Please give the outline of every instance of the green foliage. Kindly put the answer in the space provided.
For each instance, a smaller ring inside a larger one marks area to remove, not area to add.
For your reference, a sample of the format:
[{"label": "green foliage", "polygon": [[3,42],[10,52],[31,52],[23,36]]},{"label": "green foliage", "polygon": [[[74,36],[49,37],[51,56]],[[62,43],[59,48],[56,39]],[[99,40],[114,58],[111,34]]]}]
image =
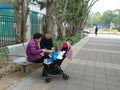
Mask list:
[{"label": "green foliage", "polygon": [[116,26],[116,27],[120,26],[120,10],[118,8],[117,10],[111,11],[109,10],[103,13],[102,20],[104,24],[108,27],[110,27],[110,23],[113,22]]},{"label": "green foliage", "polygon": [[2,68],[5,63],[5,59],[4,58],[0,58],[0,68]]},{"label": "green foliage", "polygon": [[54,45],[55,45],[59,48],[60,48],[61,44],[68,39],[71,39],[73,41],[73,45],[80,41],[79,38],[75,37],[77,36],[73,36],[71,37],[63,37],[63,39],[59,40],[55,38],[53,40]]},{"label": "green foliage", "polygon": [[5,63],[5,62],[4,58],[0,58],[0,68],[2,68]]},{"label": "green foliage", "polygon": [[102,21],[102,17],[101,13],[97,12],[97,14],[96,12],[93,16],[92,13],[90,14],[87,20],[86,26],[89,27],[90,27],[96,24],[104,22]]},{"label": "green foliage", "polygon": [[115,10],[113,11],[115,15],[115,18],[114,16],[113,21],[116,25],[119,30],[120,24],[120,9]]},{"label": "green foliage", "polygon": [[5,47],[5,49],[0,50],[0,58],[5,58],[7,56],[8,52],[8,51]]},{"label": "green foliage", "polygon": [[3,64],[0,60],[0,68],[4,67],[3,66]]},{"label": "green foliage", "polygon": [[83,38],[89,36],[87,34],[83,34]]},{"label": "green foliage", "polygon": [[92,19],[92,23],[95,24],[101,23],[102,21],[102,15],[98,12],[97,12]]},{"label": "green foliage", "polygon": [[8,50],[6,49],[2,49],[4,50],[0,50],[0,68],[2,68],[5,63],[5,59],[8,53]]},{"label": "green foliage", "polygon": [[12,72],[20,71],[21,69],[20,65],[16,64],[18,65],[12,65],[10,68]]},{"label": "green foliage", "polygon": [[1,79],[3,75],[1,73],[0,75],[0,79]]},{"label": "green foliage", "polygon": [[14,0],[0,0],[0,5],[12,5],[13,7],[14,3]]},{"label": "green foliage", "polygon": [[76,26],[74,27],[80,26],[78,25],[82,24],[82,22],[84,22],[85,17],[88,16],[89,11],[88,7],[88,5],[89,7],[88,2],[85,1],[87,0],[69,0],[67,9],[67,13],[65,17],[68,23],[69,22],[74,21],[75,24],[76,22]]},{"label": "green foliage", "polygon": [[86,26],[89,26],[90,28],[90,26],[95,24],[102,23],[106,26],[105,27],[109,28],[110,26],[110,24],[111,22],[115,24],[115,28],[119,30],[120,24],[120,9],[116,9],[118,10],[111,11],[109,10],[104,12],[102,15],[98,12],[93,15],[89,15],[89,19],[88,17]]},{"label": "green foliage", "polygon": [[114,13],[112,11],[108,10],[109,11],[104,12],[102,18],[103,23],[107,26],[109,27],[110,23],[113,22],[113,18],[115,17]]}]

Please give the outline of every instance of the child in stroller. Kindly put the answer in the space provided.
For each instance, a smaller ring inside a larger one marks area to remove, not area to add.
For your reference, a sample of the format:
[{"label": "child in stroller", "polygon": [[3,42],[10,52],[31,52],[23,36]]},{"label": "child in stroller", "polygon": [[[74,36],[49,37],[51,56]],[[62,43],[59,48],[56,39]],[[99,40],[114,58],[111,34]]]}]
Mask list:
[{"label": "child in stroller", "polygon": [[50,79],[49,75],[55,75],[62,74],[63,75],[63,79],[66,80],[70,79],[69,78],[69,76],[63,72],[63,71],[60,65],[61,65],[66,56],[68,51],[70,50],[71,46],[70,42],[66,41],[61,45],[60,51],[58,52],[56,47],[52,47],[52,52],[49,56],[51,57],[46,59],[45,59],[43,63],[44,67],[42,72],[42,76],[44,77],[46,82],[50,82],[51,81],[51,77]]}]

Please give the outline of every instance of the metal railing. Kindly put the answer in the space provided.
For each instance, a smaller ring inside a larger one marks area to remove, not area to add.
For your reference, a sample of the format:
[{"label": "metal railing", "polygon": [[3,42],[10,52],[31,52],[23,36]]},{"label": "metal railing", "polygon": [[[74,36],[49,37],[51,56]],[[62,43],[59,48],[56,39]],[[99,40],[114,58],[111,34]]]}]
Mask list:
[{"label": "metal railing", "polygon": [[39,20],[37,14],[31,14],[30,16],[31,28],[31,38],[36,32],[40,32],[40,28],[41,20]]},{"label": "metal railing", "polygon": [[[7,9],[3,9],[3,8],[1,9],[0,7],[0,49],[5,47],[6,46],[10,45],[15,44],[16,34],[16,23],[14,10],[13,8]],[[32,24],[30,26],[31,28],[30,29],[31,35],[30,35],[32,39],[33,34],[37,32],[41,32],[40,31],[42,27],[42,20],[38,18],[38,14],[31,13],[30,16],[30,23],[28,24]]]},{"label": "metal railing", "polygon": [[0,13],[0,48],[5,46],[10,45],[15,43],[15,38],[16,32],[15,25],[16,21],[15,20],[15,16],[10,14],[4,13]]}]

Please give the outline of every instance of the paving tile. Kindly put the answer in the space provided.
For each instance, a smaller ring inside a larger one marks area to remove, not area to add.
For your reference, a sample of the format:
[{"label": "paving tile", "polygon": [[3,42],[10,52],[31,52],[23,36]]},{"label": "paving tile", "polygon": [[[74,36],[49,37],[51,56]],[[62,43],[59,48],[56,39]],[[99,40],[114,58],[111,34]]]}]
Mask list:
[{"label": "paving tile", "polygon": [[80,86],[79,90],[93,90],[93,88],[84,86]]},{"label": "paving tile", "polygon": [[80,80],[82,79],[82,74],[80,73],[70,73],[71,78],[74,78]]},{"label": "paving tile", "polygon": [[85,81],[85,80],[81,82],[81,86],[84,86],[93,88],[94,82]]},{"label": "paving tile", "polygon": [[101,74],[95,73],[95,78],[106,78],[106,75],[105,74]]},{"label": "paving tile", "polygon": [[83,73],[85,71],[81,71],[77,69],[73,69],[75,70],[67,70],[68,72],[77,73]]},{"label": "paving tile", "polygon": [[95,70],[86,69],[85,72],[86,73],[91,73],[89,74],[93,73],[94,75],[95,71]]},{"label": "paving tile", "polygon": [[51,86],[55,88],[59,88],[62,89],[66,86],[67,82],[64,82],[64,80],[58,80],[51,85]]},{"label": "paving tile", "polygon": [[119,86],[120,88],[120,81],[118,80],[106,80],[108,81],[108,85]]},{"label": "paving tile", "polygon": [[67,81],[67,82],[71,84],[80,85],[80,84],[82,81],[82,80],[71,78]]},{"label": "paving tile", "polygon": [[[51,87],[47,90],[65,90],[63,89]],[[40,87],[39,90],[41,90]],[[35,88],[34,90],[36,90]]]},{"label": "paving tile", "polygon": [[84,76],[85,75],[89,76],[94,77],[94,72],[92,72],[88,71],[89,72],[85,71],[87,72],[84,72]]},{"label": "paving tile", "polygon": [[107,81],[106,78],[103,78],[95,77],[95,83],[105,83],[106,85]]},{"label": "paving tile", "polygon": [[[96,71],[105,71],[105,68],[103,67],[96,67],[96,69],[95,67]],[[104,61],[102,64],[104,65]]]},{"label": "paving tile", "polygon": [[106,75],[106,78],[109,80],[118,80],[118,78],[119,77],[115,76]]},{"label": "paving tile", "polygon": [[94,88],[97,88],[103,90],[108,90],[108,88],[107,84],[97,83],[95,83]]},{"label": "paving tile", "polygon": [[116,72],[106,72],[107,75],[111,75],[112,76],[117,75]]},{"label": "paving tile", "polygon": [[110,90],[120,90],[120,87],[110,85],[109,87],[108,85],[109,89]]},{"label": "paving tile", "polygon": [[75,70],[84,71],[85,69],[86,68],[78,67],[76,68],[75,69]]},{"label": "paving tile", "polygon": [[65,90],[78,90],[79,89],[79,85],[69,84],[67,84],[64,89]]},{"label": "paving tile", "polygon": [[91,82],[94,82],[94,77],[83,76],[83,80]]},{"label": "paving tile", "polygon": [[95,73],[100,74],[105,74],[105,71],[101,70],[96,70]]}]

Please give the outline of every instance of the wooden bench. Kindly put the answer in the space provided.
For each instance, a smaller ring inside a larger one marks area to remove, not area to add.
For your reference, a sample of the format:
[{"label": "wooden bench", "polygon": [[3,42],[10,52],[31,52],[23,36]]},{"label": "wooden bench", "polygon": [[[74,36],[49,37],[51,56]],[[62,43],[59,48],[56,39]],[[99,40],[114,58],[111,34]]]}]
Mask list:
[{"label": "wooden bench", "polygon": [[27,43],[21,43],[23,44],[19,44],[7,46],[8,50],[9,50],[9,54],[7,56],[7,60],[5,60],[9,63],[12,63],[15,64],[13,63],[21,65],[21,71],[24,72],[28,73],[28,65],[31,64],[32,64],[32,63],[28,61],[27,57],[26,52]]}]

